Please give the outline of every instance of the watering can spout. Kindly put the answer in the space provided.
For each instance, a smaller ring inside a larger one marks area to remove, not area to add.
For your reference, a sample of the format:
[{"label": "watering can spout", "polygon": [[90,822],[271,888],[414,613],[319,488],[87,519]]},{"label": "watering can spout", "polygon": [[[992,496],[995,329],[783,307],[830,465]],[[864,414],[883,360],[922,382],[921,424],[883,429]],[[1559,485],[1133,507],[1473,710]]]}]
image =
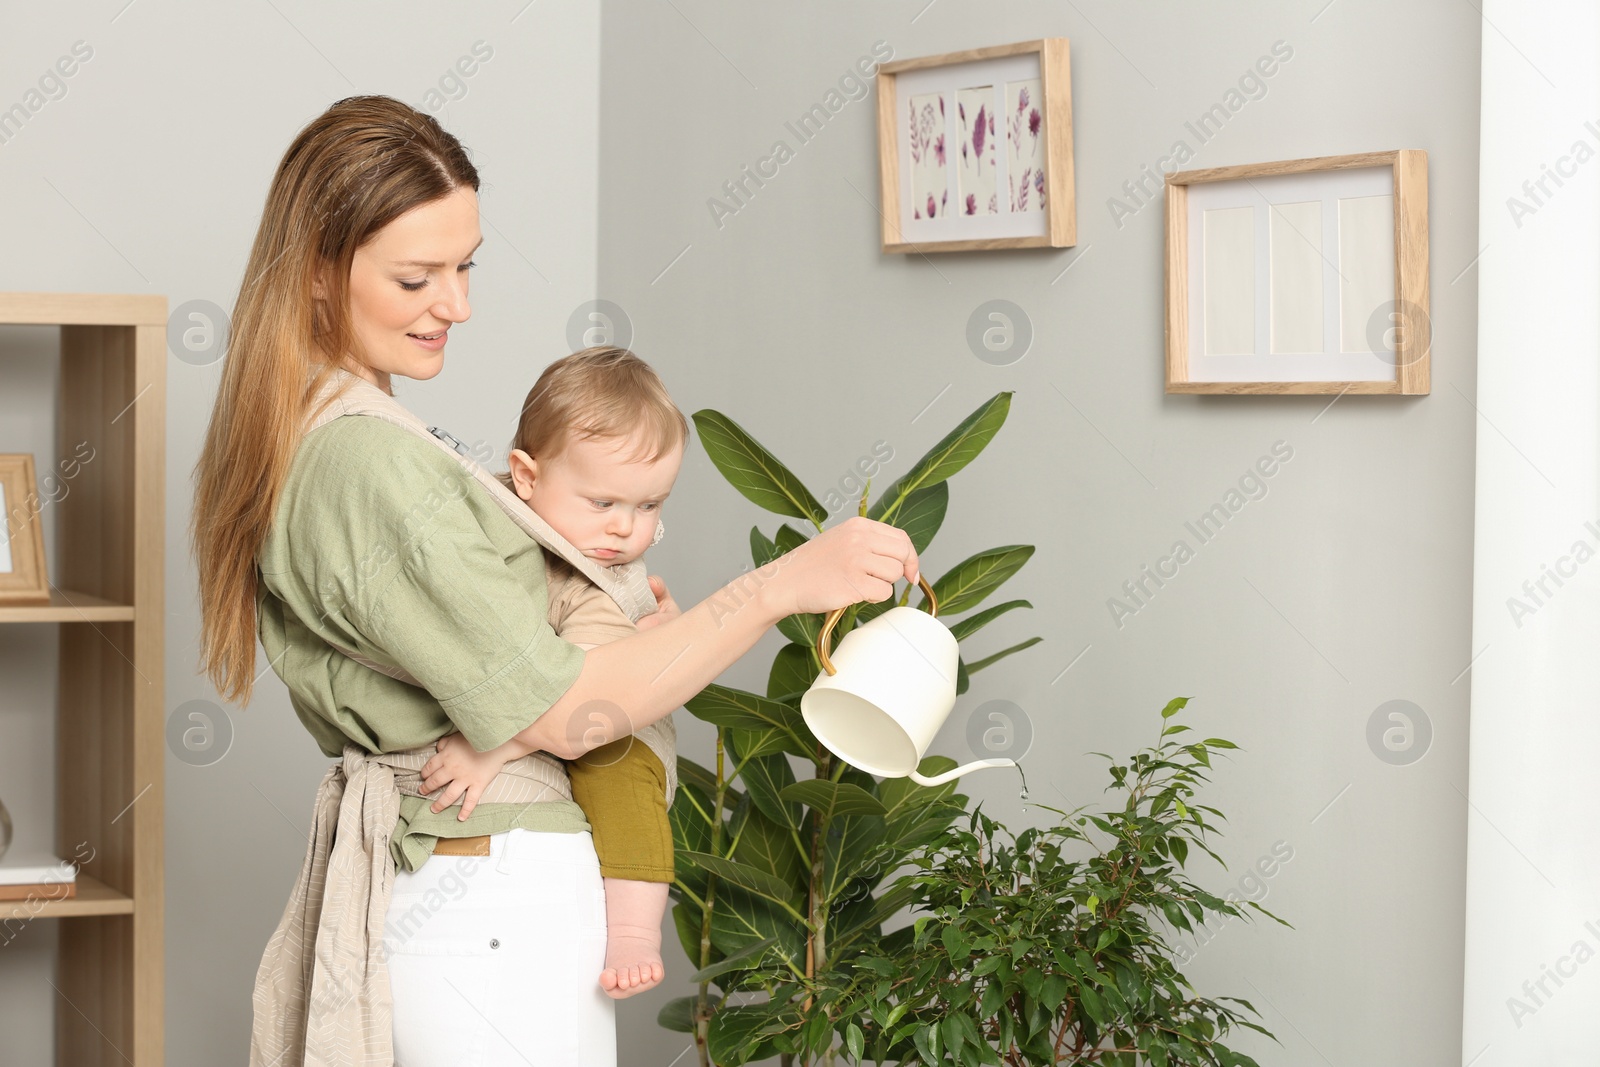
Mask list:
[{"label": "watering can spout", "polygon": [[993,758],[973,762],[930,777],[922,775],[914,771],[907,775],[915,784],[922,786],[936,786],[957,778],[970,771],[992,767],[1017,766],[1014,760],[1006,758]]}]

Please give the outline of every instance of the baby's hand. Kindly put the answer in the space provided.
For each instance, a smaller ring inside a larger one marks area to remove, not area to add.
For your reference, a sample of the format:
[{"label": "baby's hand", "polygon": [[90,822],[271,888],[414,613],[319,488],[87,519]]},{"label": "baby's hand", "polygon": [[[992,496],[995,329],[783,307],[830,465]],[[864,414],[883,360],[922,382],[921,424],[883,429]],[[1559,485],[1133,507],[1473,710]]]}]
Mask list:
[{"label": "baby's hand", "polygon": [[680,609],[671,595],[663,579],[657,575],[651,575],[648,579],[651,589],[657,600],[657,611],[641,617],[636,624],[637,629],[641,632],[663,623],[682,613]]},{"label": "baby's hand", "polygon": [[452,733],[438,739],[436,755],[430,758],[421,771],[423,793],[430,794],[442,787],[443,791],[434,801],[430,809],[436,814],[460,801],[462,807],[457,819],[464,821],[470,816],[490,781],[498,775],[502,767],[520,754],[507,745],[484,752],[478,752],[458,733]]}]

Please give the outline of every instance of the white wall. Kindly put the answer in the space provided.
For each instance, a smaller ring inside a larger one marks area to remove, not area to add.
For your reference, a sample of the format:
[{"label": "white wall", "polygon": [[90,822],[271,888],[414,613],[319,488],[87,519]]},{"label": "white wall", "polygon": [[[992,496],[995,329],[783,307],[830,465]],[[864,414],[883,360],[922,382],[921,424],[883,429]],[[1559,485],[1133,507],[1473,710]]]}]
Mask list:
[{"label": "white wall", "polygon": [[[481,40],[493,53],[435,115],[467,145],[481,173],[485,245],[475,258],[472,323],[455,334],[447,369],[434,382],[399,386],[403,403],[468,440],[485,440],[503,452],[524,394],[546,362],[565,352],[568,315],[595,292],[599,5],[583,0],[516,0],[461,8],[415,2],[329,6],[294,0],[223,6],[181,0],[143,0],[132,5],[9,5],[0,39],[0,109],[17,102],[80,39],[94,53],[20,131],[0,144],[1,289],[164,293],[173,308],[196,298],[231,306],[275,165],[297,131],[335,100],[359,93],[387,93],[429,110],[428,92]],[[169,757],[167,769],[167,1063],[192,1066],[242,1062],[247,1047],[253,972],[301,862],[314,788],[325,766],[264,660],[256,697],[247,710],[227,709],[235,737],[225,758],[202,768]],[[193,472],[221,369],[172,359],[168,366],[167,707],[216,696],[197,668],[198,603],[187,543]],[[52,627],[8,627],[0,635],[0,675],[14,680],[0,696],[0,791],[18,821],[18,847],[48,848],[53,839],[51,750],[55,639]],[[67,1009],[49,987],[54,923],[38,922],[0,954],[0,1061],[19,1064],[51,1063],[51,1012]],[[32,451],[43,470],[56,462],[49,398],[57,376],[50,331],[0,330],[0,451]]]},{"label": "white wall", "polygon": [[[1265,881],[1265,903],[1297,927],[1231,924],[1196,954],[1191,973],[1203,992],[1248,997],[1283,1042],[1240,1041],[1265,1064],[1453,1063],[1460,1048],[1463,898],[1473,467],[1477,195],[1478,13],[1455,2],[1036,3],[963,0],[775,5],[610,1],[604,14],[600,292],[627,309],[641,355],[659,365],[683,410],[717,407],[751,429],[820,493],[882,438],[895,449],[881,487],[992,392],[1016,390],[1010,422],[982,458],[953,480],[951,513],[926,562],[933,576],[977,549],[1020,541],[1041,549],[1004,592],[1036,604],[997,623],[973,648],[997,649],[1036,632],[1045,642],[977,677],[934,747],[967,758],[966,718],[987,699],[1009,699],[1027,711],[1037,736],[1025,761],[1033,794],[1065,807],[1098,801],[1105,777],[1091,750],[1125,753],[1153,739],[1163,703],[1188,694],[1193,722],[1246,748],[1218,766],[1211,800],[1230,817],[1220,850],[1233,869],[1206,873],[1210,885],[1230,888],[1280,840],[1294,855]],[[1397,148],[1429,151],[1434,341],[1432,395],[1416,399],[1163,396],[1162,205],[1139,206],[1118,225],[1107,202],[1180,140],[1189,140],[1195,167]],[[786,129],[881,39],[906,58],[1043,36],[1071,37],[1080,243],[1075,250],[883,256],[880,251],[873,99],[849,103],[806,145]],[[670,533],[653,555],[680,595],[704,596],[745,559],[749,525],[776,526],[693,453],[665,519]],[[1105,605],[1281,439],[1294,455],[1217,537],[1120,630]],[[1035,329],[1031,351],[1007,368],[978,361],[964,341],[969,313],[994,297],[1021,305]],[[1408,767],[1382,762],[1365,740],[1369,717],[1396,698],[1416,703],[1432,723],[1431,750]],[[1294,54],[1207,144],[1186,129],[1281,39]],[[669,1062],[687,1043],[652,1028],[653,1010],[681,987],[626,1003],[625,1063]],[[782,138],[795,155],[719,227],[706,202]],[[965,778],[963,789],[1010,825],[1025,825],[1012,774],[990,770]],[[681,751],[709,760],[710,731],[680,715]],[[775,638],[728,676],[759,689]]]},{"label": "white wall", "polygon": [[1480,238],[1482,371],[1476,401],[1483,413],[1477,452],[1477,545],[1474,580],[1472,741],[1463,1057],[1481,1067],[1592,1061],[1596,1018],[1600,1013],[1600,860],[1592,844],[1592,776],[1577,764],[1600,746],[1593,644],[1600,617],[1600,587],[1591,558],[1600,547],[1597,372],[1600,217],[1600,76],[1593,59],[1600,9],[1592,0],[1542,5],[1486,3],[1484,43]]}]

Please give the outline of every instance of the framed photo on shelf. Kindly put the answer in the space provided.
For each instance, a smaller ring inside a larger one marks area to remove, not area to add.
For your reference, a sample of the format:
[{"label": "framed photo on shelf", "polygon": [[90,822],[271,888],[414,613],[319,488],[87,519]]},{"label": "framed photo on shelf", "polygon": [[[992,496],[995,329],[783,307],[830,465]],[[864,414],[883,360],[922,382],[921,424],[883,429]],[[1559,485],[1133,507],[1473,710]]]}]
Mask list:
[{"label": "framed photo on shelf", "polygon": [[891,253],[1073,246],[1076,241],[1069,48],[1067,38],[1049,38],[885,63],[878,70],[878,131],[882,212],[882,252]]},{"label": "framed photo on shelf", "polygon": [[1167,176],[1166,281],[1166,393],[1425,395],[1431,390],[1426,152],[1398,150],[1174,172]]},{"label": "framed photo on shelf", "polygon": [[9,606],[47,605],[50,601],[33,456],[27,453],[0,454],[0,514],[3,518],[3,535],[0,539],[0,605]]}]

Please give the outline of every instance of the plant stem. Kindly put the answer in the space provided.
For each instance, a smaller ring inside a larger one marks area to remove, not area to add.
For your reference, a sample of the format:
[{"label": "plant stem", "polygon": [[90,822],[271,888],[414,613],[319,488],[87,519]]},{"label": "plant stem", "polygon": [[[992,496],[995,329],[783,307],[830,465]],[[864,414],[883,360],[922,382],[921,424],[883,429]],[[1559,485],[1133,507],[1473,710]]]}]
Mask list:
[{"label": "plant stem", "polygon": [[[813,809],[810,855],[811,863],[808,890],[808,905],[810,921],[807,939],[806,975],[809,985],[825,960],[826,907],[821,894],[822,876],[822,858],[821,841],[824,830],[820,815]],[[819,743],[817,761],[817,778],[831,778],[832,758]],[[808,992],[803,1005],[803,1014],[811,1011],[815,997]]]},{"label": "plant stem", "polygon": [[[723,825],[723,807],[728,783],[725,777],[724,742],[723,727],[716,728],[716,765],[717,785],[712,807],[712,854],[719,856]],[[701,1067],[710,1067],[708,1040],[710,1016],[709,981],[699,983],[695,1016],[695,1039]],[[700,969],[710,965],[711,929],[717,882],[716,875],[708,872],[706,901],[703,909],[700,942]]]}]

